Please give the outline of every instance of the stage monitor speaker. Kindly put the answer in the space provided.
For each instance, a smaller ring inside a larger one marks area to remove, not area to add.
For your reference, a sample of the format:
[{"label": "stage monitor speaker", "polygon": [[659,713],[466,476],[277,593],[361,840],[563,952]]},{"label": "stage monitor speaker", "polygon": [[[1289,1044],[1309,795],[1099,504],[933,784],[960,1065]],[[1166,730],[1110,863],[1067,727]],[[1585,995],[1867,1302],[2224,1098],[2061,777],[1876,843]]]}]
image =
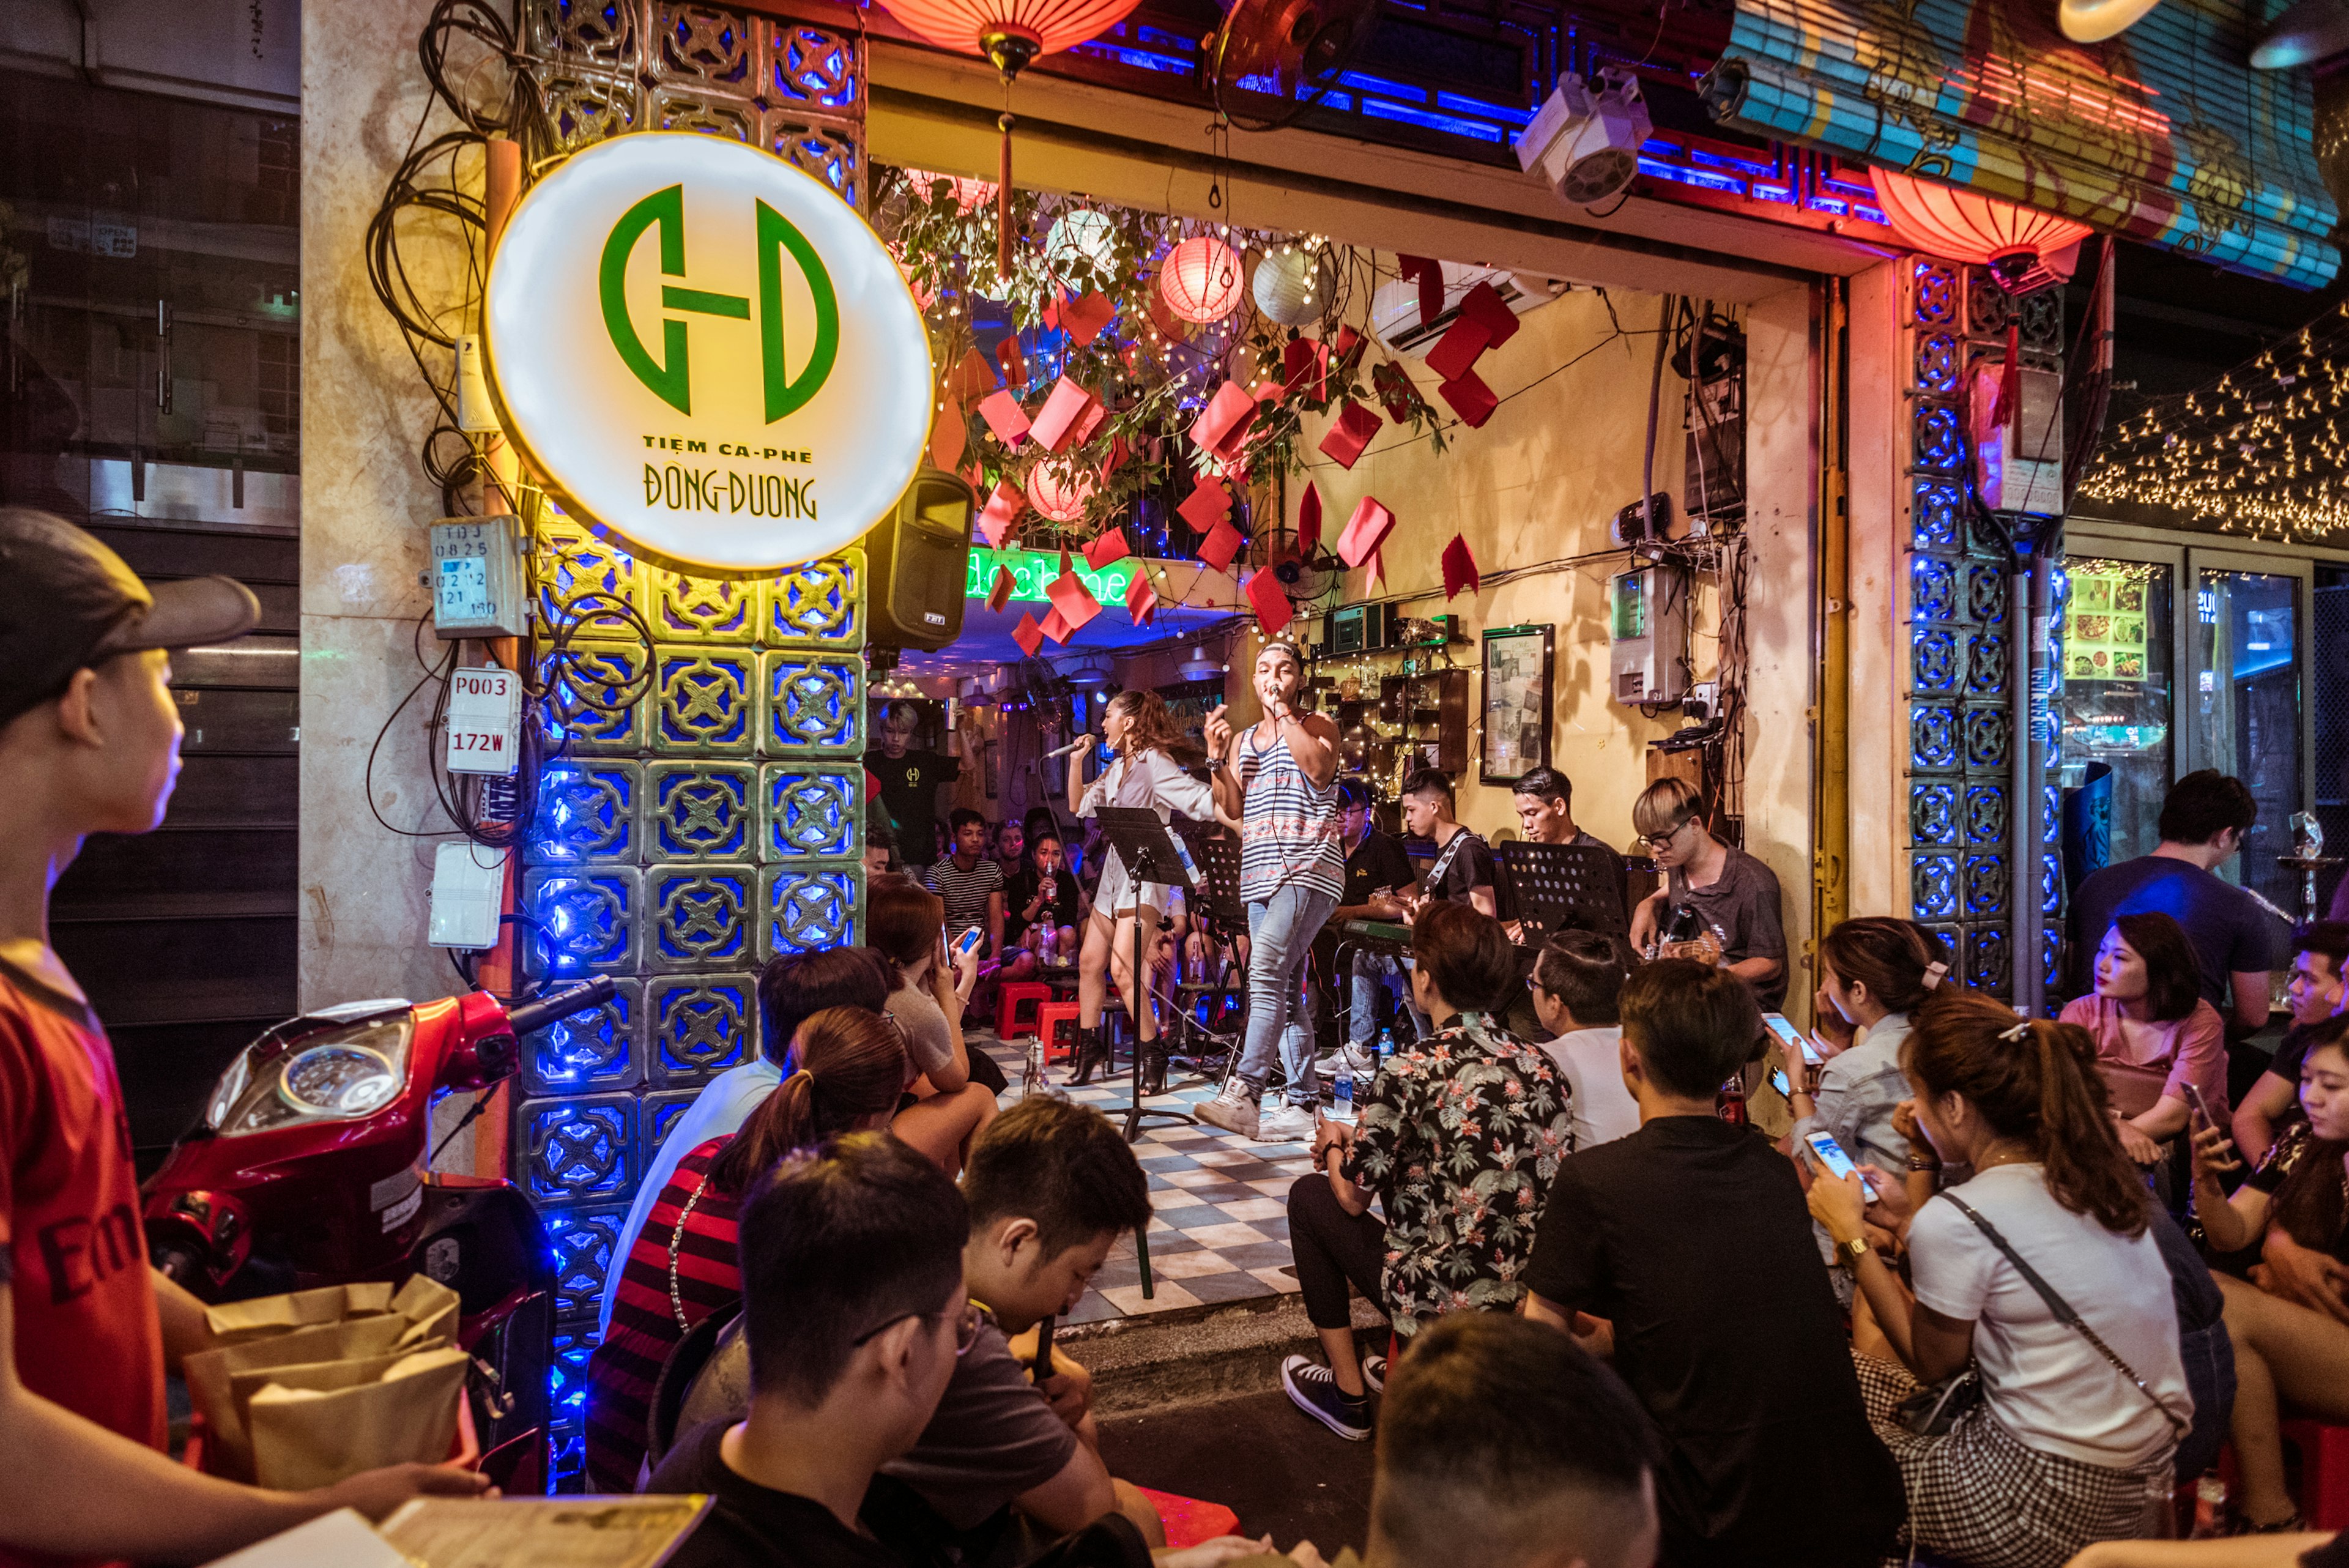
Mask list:
[{"label": "stage monitor speaker", "polygon": [[864,537],[868,574],[869,643],[919,649],[936,649],[957,640],[962,629],[976,496],[969,484],[950,472],[925,467],[915,477],[893,512]]}]

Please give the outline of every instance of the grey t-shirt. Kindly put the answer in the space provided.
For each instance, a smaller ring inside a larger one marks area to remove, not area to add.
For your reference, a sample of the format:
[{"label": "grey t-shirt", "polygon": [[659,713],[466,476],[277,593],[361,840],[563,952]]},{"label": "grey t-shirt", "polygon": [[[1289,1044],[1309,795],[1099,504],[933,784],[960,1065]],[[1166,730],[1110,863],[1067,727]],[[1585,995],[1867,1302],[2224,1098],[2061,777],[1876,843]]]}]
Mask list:
[{"label": "grey t-shirt", "polygon": [[1706,887],[1692,886],[1680,867],[1669,872],[1666,914],[1660,929],[1668,931],[1678,910],[1692,909],[1721,945],[1725,961],[1735,962],[1754,958],[1774,958],[1782,961],[1778,976],[1752,987],[1762,1008],[1773,1011],[1781,1005],[1787,991],[1786,951],[1782,922],[1780,884],[1764,863],[1733,846],[1725,846],[1728,857],[1719,878]]},{"label": "grey t-shirt", "polygon": [[959,1359],[940,1402],[916,1447],[881,1469],[911,1486],[957,1531],[973,1530],[1019,1496],[1057,1477],[1074,1453],[1078,1439],[1073,1430],[1052,1412],[1041,1393],[1028,1381],[1025,1366],[1009,1352],[1008,1340],[990,1317],[986,1319],[971,1349]]},{"label": "grey t-shirt", "polygon": [[901,983],[888,997],[886,1009],[902,1029],[910,1058],[924,1074],[932,1074],[952,1061],[952,1030],[934,995],[925,987]]}]

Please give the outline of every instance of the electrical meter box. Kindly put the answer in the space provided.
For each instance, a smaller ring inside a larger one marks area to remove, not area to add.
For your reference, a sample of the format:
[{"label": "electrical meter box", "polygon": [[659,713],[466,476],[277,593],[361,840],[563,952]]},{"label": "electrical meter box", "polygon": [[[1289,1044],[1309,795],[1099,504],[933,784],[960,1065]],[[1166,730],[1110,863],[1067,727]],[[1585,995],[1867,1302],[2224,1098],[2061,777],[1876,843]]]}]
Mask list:
[{"label": "electrical meter box", "polygon": [[525,535],[519,517],[503,514],[439,520],[429,528],[435,633],[443,639],[521,637],[528,634],[528,607],[524,566]]},{"label": "electrical meter box", "polygon": [[428,945],[479,951],[495,947],[499,937],[507,853],[465,841],[437,846],[430,901]]},{"label": "electrical meter box", "polygon": [[1691,583],[1686,571],[1668,565],[1654,565],[1613,576],[1609,586],[1610,694],[1618,702],[1634,705],[1678,702],[1687,691],[1688,608]]}]

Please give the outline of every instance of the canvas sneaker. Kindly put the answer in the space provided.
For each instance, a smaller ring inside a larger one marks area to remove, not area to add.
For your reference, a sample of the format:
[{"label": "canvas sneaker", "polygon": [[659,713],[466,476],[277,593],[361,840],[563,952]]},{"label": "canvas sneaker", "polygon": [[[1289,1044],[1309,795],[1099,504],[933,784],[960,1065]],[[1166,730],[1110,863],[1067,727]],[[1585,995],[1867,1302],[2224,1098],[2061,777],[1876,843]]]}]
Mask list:
[{"label": "canvas sneaker", "polygon": [[1361,1359],[1361,1376],[1366,1386],[1372,1393],[1382,1393],[1388,1366],[1388,1358],[1382,1355],[1370,1355]]},{"label": "canvas sneaker", "polygon": [[1299,1408],[1344,1439],[1361,1442],[1371,1435],[1367,1398],[1350,1399],[1339,1390],[1330,1368],[1301,1355],[1290,1355],[1281,1366],[1281,1380],[1288,1396]]},{"label": "canvas sneaker", "polygon": [[1260,1116],[1256,1096],[1242,1080],[1235,1078],[1225,1084],[1215,1097],[1198,1107],[1196,1114],[1200,1121],[1252,1139],[1259,1138]]},{"label": "canvas sneaker", "polygon": [[1348,1043],[1316,1061],[1317,1074],[1325,1080],[1335,1076],[1341,1061],[1349,1066],[1359,1080],[1372,1075],[1376,1066],[1375,1055],[1371,1046]]},{"label": "canvas sneaker", "polygon": [[1270,1112],[1260,1114],[1253,1137],[1258,1142],[1309,1142],[1316,1134],[1319,1119],[1313,1111],[1301,1106],[1284,1105]]}]

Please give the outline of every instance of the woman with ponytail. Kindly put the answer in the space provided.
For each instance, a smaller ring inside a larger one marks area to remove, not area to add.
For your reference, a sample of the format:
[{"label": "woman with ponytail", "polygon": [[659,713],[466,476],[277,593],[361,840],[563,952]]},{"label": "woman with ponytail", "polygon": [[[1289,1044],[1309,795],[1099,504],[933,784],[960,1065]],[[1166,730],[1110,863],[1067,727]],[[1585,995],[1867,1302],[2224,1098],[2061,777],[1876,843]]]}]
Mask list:
[{"label": "woman with ponytail", "polygon": [[737,1132],[701,1143],[679,1161],[626,1258],[605,1336],[588,1361],[585,1466],[594,1490],[635,1491],[647,1447],[647,1412],[654,1386],[671,1349],[694,1325],[740,1299],[741,1276],[736,1248],[738,1207],[761,1178],[795,1149],[813,1147],[847,1133],[887,1127],[909,1075],[903,1036],[886,1018],[862,1008],[834,1007],[808,1017],[790,1044],[794,1071],[771,1092]]},{"label": "woman with ponytail", "polygon": [[1949,972],[1940,941],[1911,921],[1885,918],[1860,918],[1837,923],[1819,943],[1821,1018],[1831,1014],[1850,1028],[1849,1044],[1819,1068],[1815,1094],[1800,1061],[1786,1064],[1795,1092],[1790,1097],[1795,1117],[1791,1147],[1799,1152],[1806,1134],[1822,1130],[1832,1135],[1855,1161],[1899,1171],[1906,1158],[1909,1141],[1895,1126],[1895,1110],[1909,1093],[1899,1058],[1911,1029],[1911,1015]]},{"label": "woman with ponytail", "polygon": [[2239,1251],[2261,1244],[2275,1231],[2321,1255],[2317,1279],[2299,1285],[2304,1300],[2286,1299],[2273,1264],[2259,1272],[2261,1287],[2220,1274],[2227,1324],[2236,1346],[2239,1388],[2232,1418],[2242,1519],[2254,1532],[2289,1532],[2303,1527],[2286,1479],[2279,1426],[2282,1402],[2333,1424],[2349,1423],[2349,1016],[2335,1015],[2310,1029],[2298,1092],[2306,1120],[2293,1124],[2230,1199],[2222,1182],[2240,1167],[2223,1131],[2197,1113],[2193,1123],[2194,1207],[2214,1251]]},{"label": "woman with ponytail", "polygon": [[[2149,1197],[2120,1147],[2090,1037],[2075,1025],[2021,1021],[1995,1000],[1944,985],[1924,1001],[1902,1054],[1918,1132],[1911,1164],[1969,1167],[1971,1179],[1926,1201],[1907,1228],[1913,1296],[1863,1237],[1867,1194],[1857,1178],[1815,1177],[1808,1202],[1856,1277],[1879,1334],[1862,1332],[1855,1355],[1872,1421],[1903,1469],[1909,1503],[1909,1540],[1918,1549],[1978,1568],[2056,1568],[2091,1542],[2137,1536],[2149,1500],[2169,1496],[2172,1453],[2192,1414],[2168,1262],[2149,1226]],[[1965,1369],[1971,1361],[1982,1397],[1935,1435],[1921,1435],[1899,1417],[1902,1400]]]}]

